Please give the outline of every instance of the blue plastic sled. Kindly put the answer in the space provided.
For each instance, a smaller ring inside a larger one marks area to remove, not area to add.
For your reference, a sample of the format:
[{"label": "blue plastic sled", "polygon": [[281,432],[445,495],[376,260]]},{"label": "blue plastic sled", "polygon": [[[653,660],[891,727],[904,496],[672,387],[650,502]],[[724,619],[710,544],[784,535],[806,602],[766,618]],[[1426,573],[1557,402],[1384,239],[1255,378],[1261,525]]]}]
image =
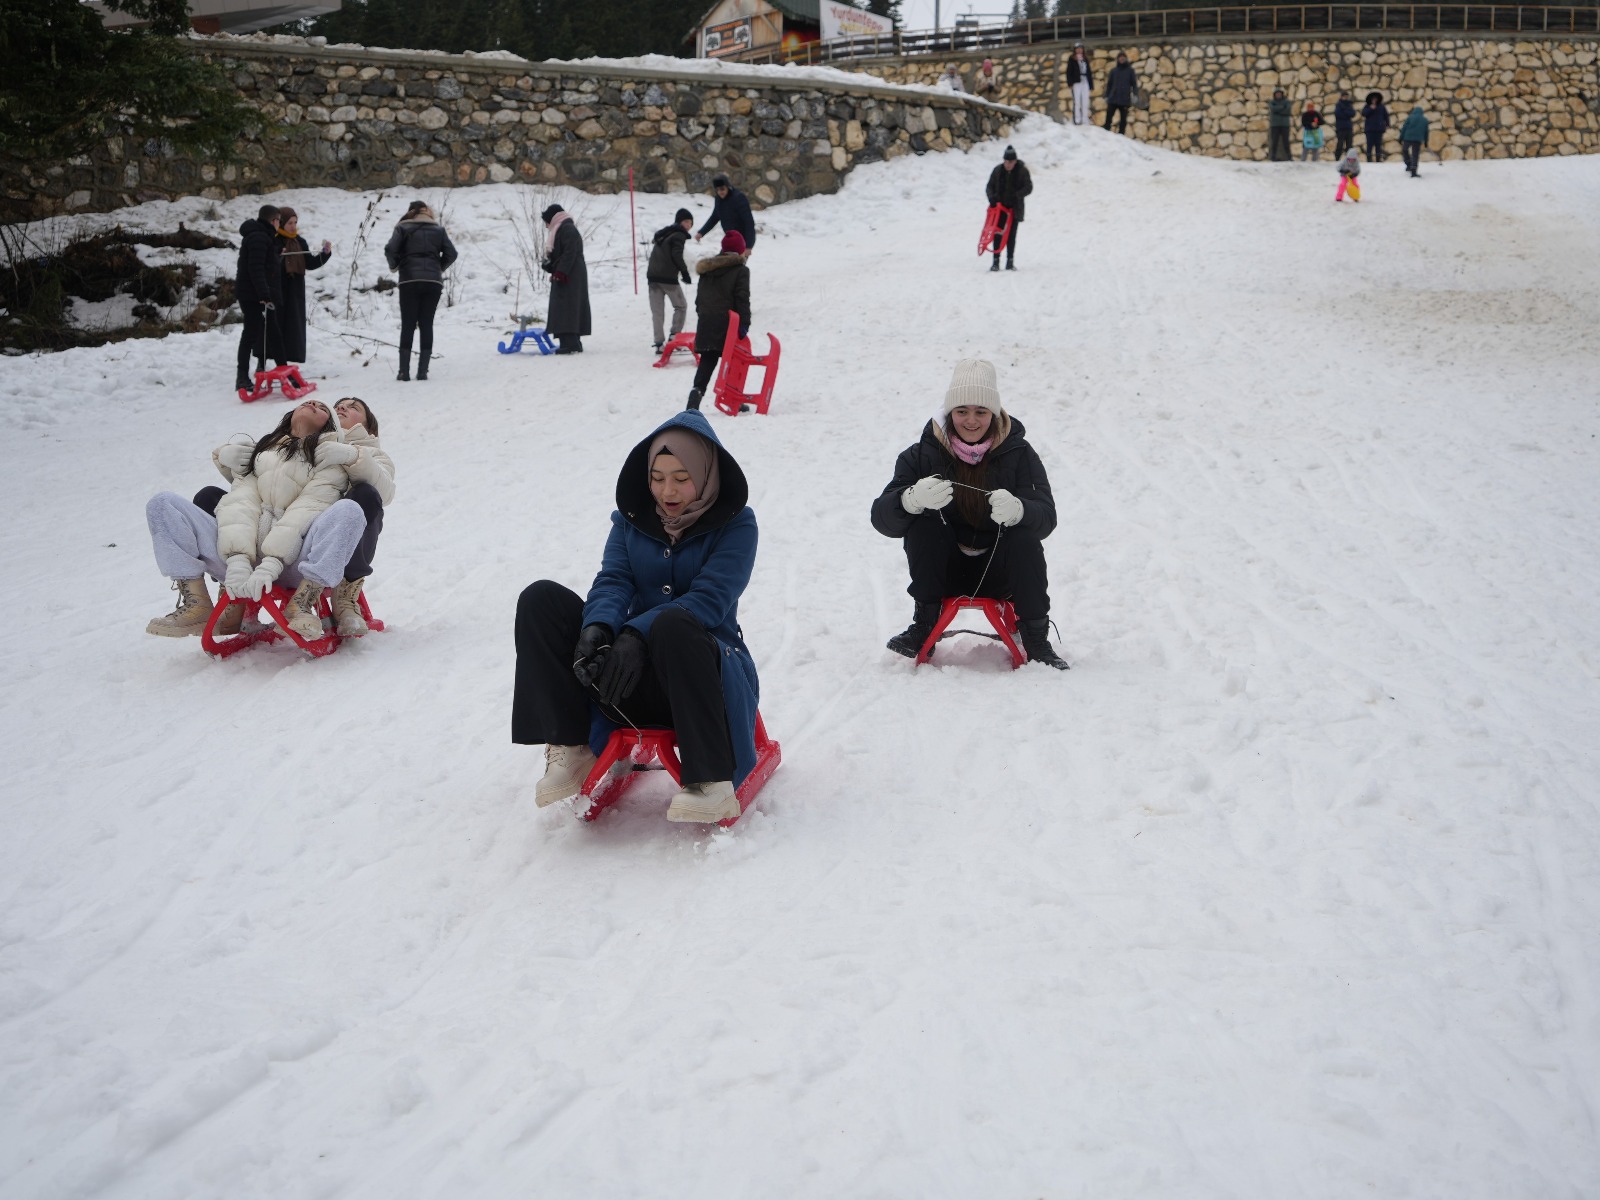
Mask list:
[{"label": "blue plastic sled", "polygon": [[511,319],[517,322],[520,327],[515,331],[506,331],[511,340],[509,345],[503,340],[497,344],[498,351],[503,354],[512,354],[520,352],[525,341],[531,338],[541,355],[549,355],[555,353],[555,345],[546,330],[529,328],[535,317],[513,315]]}]

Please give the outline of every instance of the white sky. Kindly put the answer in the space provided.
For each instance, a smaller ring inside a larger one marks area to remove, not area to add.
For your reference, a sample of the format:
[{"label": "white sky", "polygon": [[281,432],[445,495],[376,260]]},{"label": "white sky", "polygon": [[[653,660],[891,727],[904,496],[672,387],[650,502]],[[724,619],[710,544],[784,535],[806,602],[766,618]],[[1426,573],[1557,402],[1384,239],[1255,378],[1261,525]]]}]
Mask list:
[{"label": "white sky", "polygon": [[[946,28],[952,25],[956,16],[971,13],[987,20],[1000,20],[1010,13],[1010,0],[939,0],[939,25]],[[901,10],[904,30],[932,29],[935,23],[935,0],[902,0]]]}]

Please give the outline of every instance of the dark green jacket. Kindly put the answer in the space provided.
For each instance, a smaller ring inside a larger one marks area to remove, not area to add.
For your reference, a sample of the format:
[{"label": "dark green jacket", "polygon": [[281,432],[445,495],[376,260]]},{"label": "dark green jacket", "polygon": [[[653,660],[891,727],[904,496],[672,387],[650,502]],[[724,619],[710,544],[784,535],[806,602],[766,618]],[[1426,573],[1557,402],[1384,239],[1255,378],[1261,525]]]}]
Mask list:
[{"label": "dark green jacket", "polygon": [[1269,128],[1280,128],[1287,129],[1291,127],[1292,119],[1292,109],[1291,102],[1285,98],[1273,98],[1269,103]]},{"label": "dark green jacket", "polygon": [[1417,106],[1413,108],[1403,124],[1399,134],[1401,142],[1410,142],[1427,143],[1429,135],[1429,123],[1421,107]]}]

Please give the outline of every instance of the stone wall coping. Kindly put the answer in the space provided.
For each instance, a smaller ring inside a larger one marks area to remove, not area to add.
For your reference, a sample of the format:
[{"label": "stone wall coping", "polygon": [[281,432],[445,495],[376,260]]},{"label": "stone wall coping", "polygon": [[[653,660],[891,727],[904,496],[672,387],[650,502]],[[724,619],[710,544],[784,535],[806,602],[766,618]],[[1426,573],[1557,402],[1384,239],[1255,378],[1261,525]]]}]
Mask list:
[{"label": "stone wall coping", "polygon": [[326,46],[257,42],[239,38],[195,36],[183,39],[198,51],[232,57],[255,58],[290,57],[322,60],[343,65],[406,66],[499,75],[507,72],[549,78],[569,77],[600,78],[624,81],[644,79],[719,86],[770,88],[785,91],[817,91],[845,95],[861,95],[898,102],[916,102],[926,107],[959,109],[971,106],[990,109],[1018,120],[1028,115],[1026,110],[934,87],[824,79],[798,75],[790,78],[774,70],[723,68],[713,75],[661,67],[621,65],[609,60],[538,62],[513,57],[489,57],[403,50],[374,49],[339,44]]}]

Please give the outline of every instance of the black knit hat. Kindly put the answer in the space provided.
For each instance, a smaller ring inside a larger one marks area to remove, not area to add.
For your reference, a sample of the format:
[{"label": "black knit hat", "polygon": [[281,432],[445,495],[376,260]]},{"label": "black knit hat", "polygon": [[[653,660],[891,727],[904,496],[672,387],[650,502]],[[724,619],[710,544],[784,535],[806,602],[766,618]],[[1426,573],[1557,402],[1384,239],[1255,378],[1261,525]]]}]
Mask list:
[{"label": "black knit hat", "polygon": [[1008,160],[1016,160],[1018,156],[1013,146],[1008,145],[1005,150],[1003,155],[1003,159]]},{"label": "black knit hat", "polygon": [[685,208],[678,209],[674,219],[674,223],[680,223],[686,220],[692,221],[694,219],[692,213]]},{"label": "black knit hat", "polygon": [[729,179],[725,174],[718,174],[713,178],[712,183],[713,189],[720,187],[731,187]]},{"label": "black knit hat", "polygon": [[550,204],[541,214],[541,218],[542,222],[548,225],[555,215],[564,211],[563,207],[558,204]]}]

